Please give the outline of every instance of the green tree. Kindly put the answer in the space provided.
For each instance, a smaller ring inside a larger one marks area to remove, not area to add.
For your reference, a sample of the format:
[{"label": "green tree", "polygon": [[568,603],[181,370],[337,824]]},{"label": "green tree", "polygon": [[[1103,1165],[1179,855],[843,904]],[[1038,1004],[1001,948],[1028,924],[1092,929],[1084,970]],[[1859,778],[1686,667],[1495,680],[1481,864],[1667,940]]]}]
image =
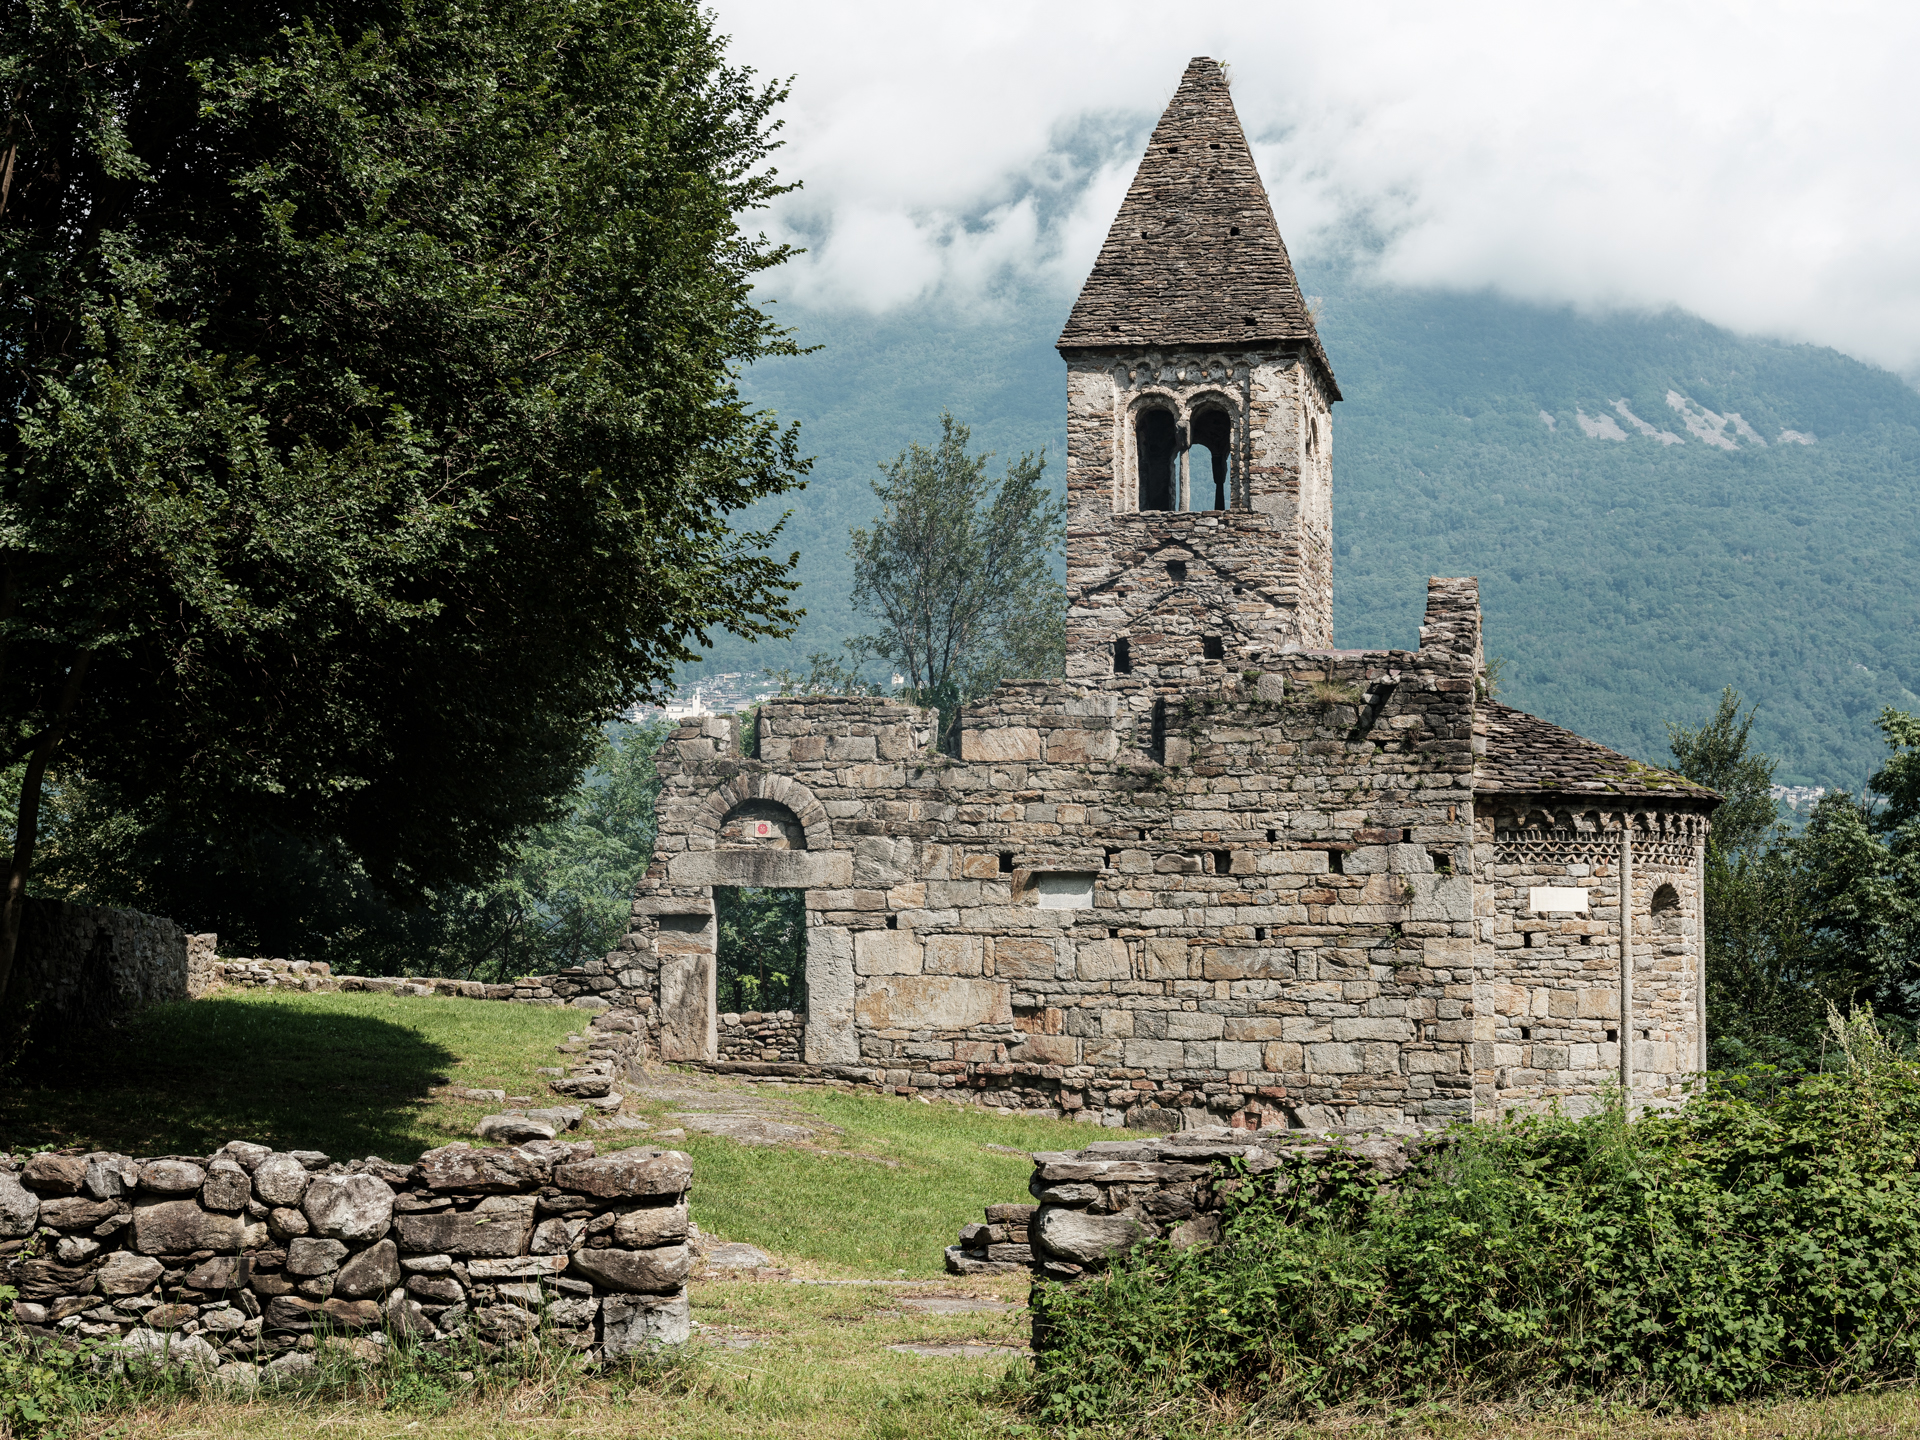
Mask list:
[{"label": "green tree", "polygon": [[853,604],[879,621],[879,629],[848,643],[856,662],[870,655],[898,668],[915,703],[939,706],[946,731],[961,703],[988,692],[1007,676],[1055,676],[1063,671],[1065,595],[1055,570],[1064,541],[1065,503],[1051,496],[1044,485],[1044,455],[1025,454],[996,482],[987,473],[990,454],[968,455],[969,428],[943,413],[941,438],[931,449],[915,443],[882,470],[883,478],[871,486],[884,508],[871,525],[850,531],[854,577]]},{"label": "green tree", "polygon": [[1779,823],[1778,806],[1770,794],[1776,761],[1751,747],[1752,710],[1741,714],[1741,696],[1727,686],[1712,716],[1697,726],[1668,725],[1670,751],[1679,772],[1723,795],[1708,836],[1705,872],[1705,934],[1708,1032],[1712,1064],[1731,1068],[1756,1061],[1806,1068],[1816,1064],[1828,999],[1840,994],[1817,969],[1806,921],[1803,879]]},{"label": "green tree", "polygon": [[720,1009],[731,1012],[805,1010],[805,890],[716,887],[714,891],[718,936],[716,988]]},{"label": "green tree", "polygon": [[278,834],[348,854],[382,894],[413,903],[434,887],[484,884],[514,840],[555,815],[592,756],[599,724],[661,686],[717,626],[747,637],[787,633],[790,563],[764,553],[773,536],[730,531],[726,516],[798,482],[797,435],[743,405],[732,379],[739,365],[796,347],[750,300],[755,276],[788,254],[739,222],[783,188],[767,165],[782,91],[729,64],[708,16],[680,0],[390,0],[259,8],[114,0],[21,0],[0,12],[0,491],[0,765],[20,765],[0,961],[3,997],[50,767],[129,813],[161,807],[200,834]]},{"label": "green tree", "polygon": [[504,874],[483,884],[437,886],[406,907],[389,900],[345,848],[269,829],[211,835],[187,829],[158,805],[138,816],[98,800],[82,787],[58,785],[48,797],[47,841],[36,881],[41,892],[86,903],[127,906],[176,917],[220,934],[222,954],[279,956],[327,961],[338,973],[445,975],[496,981],[523,974],[548,973],[608,954],[625,931],[634,887],[651,858],[659,781],[654,761],[666,727],[611,726],[560,816],[538,826],[510,849]]},{"label": "green tree", "polygon": [[1676,769],[1726,796],[1708,837],[1706,879],[1708,1026],[1714,1064],[1725,1066],[1761,1061],[1811,1069],[1821,1065],[1830,1005],[1844,1011],[1864,999],[1899,1033],[1911,1033],[1920,1019],[1920,718],[1887,708],[1877,722],[1892,754],[1858,797],[1842,791],[1821,798],[1801,836],[1786,833],[1769,792],[1775,762],[1750,747],[1751,712],[1740,714],[1740,697],[1729,687],[1712,717],[1698,727],[1668,726]]}]

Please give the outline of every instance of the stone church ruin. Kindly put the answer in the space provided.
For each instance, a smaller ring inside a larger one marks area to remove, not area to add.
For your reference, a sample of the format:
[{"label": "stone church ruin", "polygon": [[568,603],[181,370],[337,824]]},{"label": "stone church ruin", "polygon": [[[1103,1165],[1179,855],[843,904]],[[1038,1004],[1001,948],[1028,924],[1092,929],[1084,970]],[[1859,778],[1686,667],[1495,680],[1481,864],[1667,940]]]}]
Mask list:
[{"label": "stone church ruin", "polygon": [[[658,846],[620,949],[576,977],[610,1002],[648,1011],[649,1046],[661,1060],[932,1093],[994,1106],[1053,1107],[1108,1126],[1419,1127],[1558,1100],[1577,1110],[1612,1084],[1652,1101],[1704,1064],[1700,903],[1712,793],[1485,697],[1478,587],[1472,579],[1431,579],[1416,651],[1337,650],[1332,632],[1332,417],[1340,395],[1217,63],[1198,58],[1186,69],[1057,345],[1067,367],[1068,657],[1064,679],[1012,681],[962,713],[956,754],[932,753],[936,713],[896,700],[805,697],[767,702],[749,734],[727,716],[683,722],[662,751]],[[806,890],[805,1016],[748,1018],[772,1038],[758,1060],[716,1013],[713,886],[783,886]]]}]

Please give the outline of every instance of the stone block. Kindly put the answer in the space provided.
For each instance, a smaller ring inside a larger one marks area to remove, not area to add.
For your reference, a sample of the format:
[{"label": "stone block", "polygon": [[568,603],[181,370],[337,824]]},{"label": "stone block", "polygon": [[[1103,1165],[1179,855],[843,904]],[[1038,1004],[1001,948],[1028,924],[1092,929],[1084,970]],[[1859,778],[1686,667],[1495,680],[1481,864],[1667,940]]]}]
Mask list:
[{"label": "stone block", "polygon": [[133,1249],[144,1255],[169,1255],[188,1254],[197,1250],[234,1251],[241,1247],[244,1230],[242,1217],[231,1214],[204,1211],[194,1200],[169,1200],[134,1207]]},{"label": "stone block", "polygon": [[428,1214],[400,1214],[393,1220],[400,1250],[412,1254],[443,1254],[460,1257],[493,1257],[521,1255],[530,1241],[534,1220],[532,1204],[511,1209],[489,1208],[506,1201],[532,1200],[532,1196],[491,1196],[472,1212],[443,1212]]},{"label": "stone block", "polygon": [[1042,757],[1039,730],[1027,727],[964,728],[961,735],[961,757],[962,761],[995,762],[1039,761]]},{"label": "stone block", "polygon": [[1147,940],[1143,948],[1144,972],[1143,978],[1150,980],[1189,979],[1191,972],[1190,947],[1184,939],[1166,939],[1156,938]]},{"label": "stone block", "polygon": [[974,977],[983,974],[985,945],[984,937],[972,935],[937,934],[926,936],[923,941],[923,972],[927,974]]},{"label": "stone block", "polygon": [[992,959],[995,976],[1004,979],[1055,980],[1060,968],[1059,950],[1054,941],[1034,938],[997,938],[993,944]]},{"label": "stone block", "polygon": [[560,1189],[605,1200],[658,1200],[676,1198],[686,1192],[693,1178],[691,1160],[682,1152],[641,1146],[556,1166],[552,1183]]},{"label": "stone block", "polygon": [[1223,1033],[1224,1017],[1204,1012],[1170,1011],[1166,1018],[1166,1037],[1170,1040],[1218,1040]]},{"label": "stone block", "polygon": [[1079,1063],[1079,1040],[1069,1035],[1052,1035],[1030,1034],[1022,1037],[1020,1043],[1009,1052],[1009,1059],[1016,1062],[1069,1066]]},{"label": "stone block", "polygon": [[1373,1041],[1404,1042],[1413,1038],[1414,1028],[1410,1021],[1393,1018],[1337,1018],[1332,1021],[1333,1038],[1337,1041]]},{"label": "stone block", "polygon": [[607,1289],[630,1293],[673,1294],[682,1288],[691,1272],[692,1256],[688,1245],[676,1244],[648,1249],[585,1249],[572,1254],[568,1270]]},{"label": "stone block", "polygon": [[1306,1069],[1310,1072],[1328,1074],[1358,1074],[1363,1070],[1359,1049],[1356,1045],[1341,1043],[1306,1044]]},{"label": "stone block", "polygon": [[314,1176],[300,1205],[313,1231],[322,1236],[355,1244],[377,1240],[386,1234],[393,1218],[394,1190],[376,1175],[360,1174]]},{"label": "stone block", "polygon": [[683,1201],[674,1205],[636,1209],[621,1214],[614,1224],[614,1239],[617,1246],[627,1249],[648,1249],[683,1241],[688,1232],[689,1214],[687,1204]]},{"label": "stone block", "polygon": [[1047,761],[1054,764],[1082,764],[1111,760],[1117,752],[1117,738],[1111,730],[1064,729],[1051,731],[1046,738],[1045,753]]},{"label": "stone block", "polygon": [[431,1190],[454,1193],[480,1194],[515,1193],[537,1185],[546,1179],[552,1165],[528,1151],[490,1147],[476,1149],[462,1142],[424,1152],[418,1162],[419,1182]]},{"label": "stone block", "polygon": [[846,851],[779,850],[756,847],[682,852],[671,858],[667,876],[674,884],[823,889],[844,889],[854,885],[854,858]]},{"label": "stone block", "polygon": [[1279,1042],[1269,1042],[1262,1047],[1262,1069],[1271,1074],[1290,1074],[1300,1072],[1304,1067],[1304,1047],[1298,1044]]},{"label": "stone block", "polygon": [[1152,1233],[1131,1217],[1123,1215],[1093,1215],[1081,1210],[1042,1205],[1035,1219],[1032,1230],[1035,1248],[1056,1259],[1079,1265],[1098,1264],[1127,1250]]},{"label": "stone block", "polygon": [[662,1298],[624,1294],[607,1296],[601,1303],[601,1352],[606,1360],[615,1360],[634,1354],[645,1354],[662,1347],[685,1344],[691,1333],[690,1304],[685,1295]]},{"label": "stone block", "polygon": [[1577,1013],[1580,1018],[1607,1020],[1617,1019],[1620,1010],[1618,989],[1613,987],[1584,989],[1580,992]]},{"label": "stone block", "polygon": [[1009,985],[991,980],[938,976],[876,977],[866,982],[854,1005],[858,1023],[873,1029],[966,1029],[978,1025],[1012,1023]]},{"label": "stone block", "polygon": [[923,966],[922,942],[912,931],[892,929],[860,930],[854,933],[854,969],[856,974],[864,976],[889,975],[919,975]]},{"label": "stone block", "polygon": [[1132,979],[1131,964],[1126,942],[1115,939],[1081,941],[1076,948],[1076,972],[1078,980],[1094,982]]},{"label": "stone block", "polygon": [[1184,1068],[1185,1055],[1184,1046],[1179,1042],[1163,1040],[1130,1039],[1124,1042],[1123,1050],[1126,1065],[1133,1068],[1153,1070],[1176,1070]]},{"label": "stone block", "polygon": [[1265,1042],[1284,1038],[1284,1017],[1272,1016],[1254,1016],[1250,1017],[1226,1017],[1222,1036],[1225,1040],[1239,1042]]}]

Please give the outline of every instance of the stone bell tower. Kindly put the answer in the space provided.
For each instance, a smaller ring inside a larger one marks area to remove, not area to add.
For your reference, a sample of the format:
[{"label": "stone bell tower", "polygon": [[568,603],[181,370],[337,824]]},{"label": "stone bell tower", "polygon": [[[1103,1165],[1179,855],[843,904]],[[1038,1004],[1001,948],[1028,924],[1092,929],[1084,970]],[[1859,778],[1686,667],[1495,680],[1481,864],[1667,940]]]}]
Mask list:
[{"label": "stone bell tower", "polygon": [[1128,675],[1146,691],[1162,694],[1252,668],[1279,651],[1331,648],[1331,406],[1340,396],[1217,61],[1192,59],[1154,135],[1057,345],[1068,366],[1068,677],[1087,683]]}]

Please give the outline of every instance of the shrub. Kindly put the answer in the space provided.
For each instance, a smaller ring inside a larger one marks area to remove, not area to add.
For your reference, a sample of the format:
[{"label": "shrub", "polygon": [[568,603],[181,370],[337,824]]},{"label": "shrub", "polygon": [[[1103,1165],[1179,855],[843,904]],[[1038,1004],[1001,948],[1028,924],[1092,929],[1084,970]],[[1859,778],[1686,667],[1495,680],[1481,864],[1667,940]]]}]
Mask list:
[{"label": "shrub", "polygon": [[1845,1027],[1846,1068],[1784,1086],[1742,1075],[1715,1077],[1683,1111],[1628,1122],[1618,1106],[1582,1120],[1553,1114],[1458,1127],[1427,1145],[1399,1186],[1381,1189],[1336,1158],[1239,1179],[1220,1245],[1196,1251],[1142,1250],[1103,1278],[1074,1287],[1042,1286],[1034,1299],[1039,1354],[1027,1399],[1050,1423],[1075,1425],[1172,1407],[1229,1404],[1292,1416],[1330,1405],[1402,1406],[1440,1399],[1516,1399],[1545,1392],[1614,1396],[1690,1407],[1773,1393],[1828,1391],[1915,1372],[1920,1340],[1920,1066],[1893,1059],[1867,1025]]}]

